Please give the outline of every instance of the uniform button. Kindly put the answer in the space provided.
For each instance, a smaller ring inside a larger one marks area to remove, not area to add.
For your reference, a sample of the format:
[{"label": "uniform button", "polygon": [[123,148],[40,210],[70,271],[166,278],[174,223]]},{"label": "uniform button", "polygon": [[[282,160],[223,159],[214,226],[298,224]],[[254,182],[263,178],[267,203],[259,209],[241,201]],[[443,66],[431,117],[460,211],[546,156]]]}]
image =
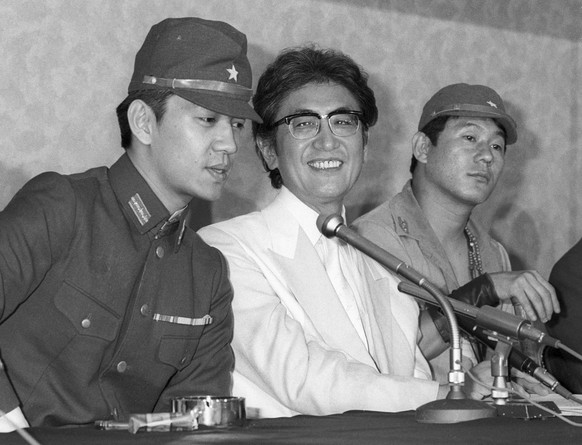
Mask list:
[{"label": "uniform button", "polygon": [[87,318],[85,319],[83,319],[81,323],[81,326],[86,329],[90,327],[91,325],[91,320]]},{"label": "uniform button", "polygon": [[124,361],[120,361],[117,365],[117,371],[120,373],[124,373],[127,369],[127,363]]},{"label": "uniform button", "polygon": [[145,304],[141,306],[140,311],[143,316],[147,316],[150,315],[149,305],[147,304]]},{"label": "uniform button", "polygon": [[165,253],[164,248],[162,246],[158,246],[156,249],[156,256],[159,258],[163,258],[163,257]]}]

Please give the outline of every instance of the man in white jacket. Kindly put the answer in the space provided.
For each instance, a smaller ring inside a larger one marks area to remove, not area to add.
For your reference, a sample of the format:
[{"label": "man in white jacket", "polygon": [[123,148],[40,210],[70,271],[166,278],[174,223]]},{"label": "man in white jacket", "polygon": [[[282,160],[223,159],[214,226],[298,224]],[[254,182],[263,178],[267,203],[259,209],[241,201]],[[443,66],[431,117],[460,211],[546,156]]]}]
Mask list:
[{"label": "man in white jacket", "polygon": [[[267,69],[259,81],[253,104],[265,123],[254,127],[258,152],[275,188],[281,189],[274,201],[264,209],[204,228],[199,233],[205,241],[221,250],[228,260],[234,293],[235,333],[233,343],[235,366],[233,394],[246,397],[248,407],[259,408],[262,417],[290,416],[296,414],[324,415],[352,410],[399,411],[410,410],[446,394],[447,387],[431,380],[430,370],[417,345],[419,309],[415,301],[397,290],[397,279],[377,264],[346,244],[332,242],[321,235],[315,225],[319,214],[345,213],[343,200],[358,178],[366,156],[368,128],[376,122],[377,116],[374,94],[367,84],[367,75],[347,56],[338,52],[304,47],[283,52]],[[339,261],[340,273],[334,269],[334,259]]]}]

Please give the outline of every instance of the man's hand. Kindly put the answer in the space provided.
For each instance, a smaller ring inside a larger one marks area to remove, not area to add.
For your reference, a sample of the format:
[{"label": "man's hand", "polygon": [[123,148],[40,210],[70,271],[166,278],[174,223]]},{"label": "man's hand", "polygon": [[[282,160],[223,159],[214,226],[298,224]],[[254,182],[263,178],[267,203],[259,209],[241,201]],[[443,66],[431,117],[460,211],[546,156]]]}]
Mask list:
[{"label": "man's hand", "polygon": [[515,304],[520,304],[523,308],[527,317],[533,321],[539,319],[544,323],[550,320],[552,313],[560,313],[560,307],[555,290],[552,285],[542,278],[538,272],[529,270],[527,271],[520,271],[489,273],[497,294],[501,300],[511,301]]}]

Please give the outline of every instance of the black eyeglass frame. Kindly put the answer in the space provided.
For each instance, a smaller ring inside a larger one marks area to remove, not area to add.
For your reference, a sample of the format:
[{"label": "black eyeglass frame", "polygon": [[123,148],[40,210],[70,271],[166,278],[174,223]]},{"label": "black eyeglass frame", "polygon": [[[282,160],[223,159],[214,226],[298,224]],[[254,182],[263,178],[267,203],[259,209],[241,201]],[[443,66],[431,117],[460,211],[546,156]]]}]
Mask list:
[{"label": "black eyeglass frame", "polygon": [[[341,114],[345,114],[354,115],[358,117],[358,125],[355,132],[352,134],[356,134],[359,128],[361,123],[364,115],[363,112],[354,110],[345,110],[339,109],[331,112],[325,115],[321,115],[315,112],[302,112],[289,115],[284,117],[273,123],[271,127],[274,128],[284,123],[287,125],[290,133],[295,139],[296,137],[291,130],[291,120],[298,117],[304,117],[308,116],[317,117],[320,123],[322,119],[326,119],[331,132],[335,135],[341,137],[348,137],[346,136],[337,135],[331,127],[330,120],[333,116]],[[322,124],[319,123],[316,134],[312,137],[314,137],[318,135]]]}]

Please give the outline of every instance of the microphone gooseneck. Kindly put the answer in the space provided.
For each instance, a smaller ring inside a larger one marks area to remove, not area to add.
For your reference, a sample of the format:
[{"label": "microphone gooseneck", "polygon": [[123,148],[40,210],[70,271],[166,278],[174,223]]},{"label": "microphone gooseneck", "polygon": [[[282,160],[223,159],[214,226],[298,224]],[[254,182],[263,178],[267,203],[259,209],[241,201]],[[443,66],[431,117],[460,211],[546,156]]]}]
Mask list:
[{"label": "microphone gooseneck", "polygon": [[[455,313],[459,315],[467,316],[474,320],[475,324],[481,328],[488,329],[504,336],[520,340],[531,340],[537,343],[557,348],[563,348],[561,341],[550,336],[543,331],[534,327],[530,321],[504,311],[488,306],[483,306],[479,308],[463,302],[456,300],[447,297],[451,304]],[[416,298],[433,305],[438,305],[438,303],[431,294],[420,289],[412,284],[405,282],[400,282],[397,287],[403,292],[412,295]]]},{"label": "microphone gooseneck", "polygon": [[396,274],[409,280],[427,291],[440,305],[446,316],[451,334],[450,363],[450,371],[448,375],[450,390],[446,399],[436,400],[419,407],[416,411],[416,421],[423,423],[453,423],[496,416],[496,409],[481,401],[467,399],[461,389],[464,382],[464,372],[462,368],[462,356],[460,342],[459,327],[450,301],[440,290],[421,275],[405,263],[345,226],[343,219],[340,215],[335,214],[327,216],[319,215],[316,223],[319,230],[323,235],[329,238],[336,236],[373,259]]},{"label": "microphone gooseneck", "polygon": [[[561,348],[561,342],[534,326],[530,321],[507,312],[488,306],[477,308],[468,304],[448,298],[444,295],[424,277],[405,263],[344,225],[342,216],[337,215],[319,216],[317,220],[317,225],[322,234],[328,237],[337,236],[397,274],[428,291],[428,302],[438,303],[446,313],[446,306],[451,306],[451,312],[456,312],[474,318],[477,326],[494,331],[505,336],[521,340],[527,339],[538,343],[557,348]],[[441,297],[448,302],[444,304],[438,297]],[[401,285],[406,286],[406,282]],[[419,297],[423,298],[422,293]]]},{"label": "microphone gooseneck", "polygon": [[[580,355],[565,346],[557,339],[538,329],[528,320],[490,306],[476,307],[444,296],[433,284],[404,262],[347,227],[340,215],[335,214],[327,216],[320,215],[317,220],[317,227],[322,234],[329,238],[336,236],[398,275],[404,278],[398,285],[399,290],[427,303],[440,306],[448,320],[451,331],[451,372],[449,378],[455,371],[455,359],[460,363],[460,347],[458,353],[455,352],[455,325],[458,339],[458,326],[462,322],[462,329],[490,347],[495,348],[496,344],[483,330],[490,331],[493,336],[497,335],[520,340],[531,340],[540,344],[564,350],[581,359]],[[575,399],[574,395],[561,385],[556,378],[520,351],[512,348],[508,358],[510,365],[532,376],[551,390],[567,399]],[[445,423],[460,421],[462,416],[452,421],[450,416],[442,414],[449,408],[438,405],[432,409],[422,410],[427,406],[440,401],[435,401],[417,409],[417,420],[422,422]],[[479,413],[472,418],[487,417],[487,414]],[[451,383],[451,388],[459,387],[459,382]],[[423,412],[424,419],[419,419],[419,411]],[[455,313],[460,316],[459,320],[455,317]]]},{"label": "microphone gooseneck", "polygon": [[399,259],[347,227],[344,223],[343,218],[337,214],[330,215],[320,215],[317,219],[316,224],[320,232],[325,236],[329,238],[334,237],[338,237],[389,269],[396,274],[406,278],[427,291],[439,304],[445,313],[448,321],[451,334],[451,346],[452,350],[451,365],[452,371],[458,372],[462,372],[460,350],[460,340],[458,328],[452,305],[447,297],[435,286],[415,270]]}]

